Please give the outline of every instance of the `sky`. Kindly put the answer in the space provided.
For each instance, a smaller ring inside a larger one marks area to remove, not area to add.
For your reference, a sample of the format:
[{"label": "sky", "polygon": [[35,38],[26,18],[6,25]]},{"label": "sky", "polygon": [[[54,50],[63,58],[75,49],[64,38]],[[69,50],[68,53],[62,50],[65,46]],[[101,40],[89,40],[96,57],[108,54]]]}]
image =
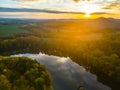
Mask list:
[{"label": "sky", "polygon": [[92,18],[105,17],[110,18],[108,17],[115,18],[120,18],[120,0],[0,0],[0,10],[1,8],[17,8],[21,9],[25,8],[30,9],[38,9],[41,11],[37,11],[33,12],[33,11],[28,12],[27,10],[23,12],[18,10],[19,11],[13,12],[11,10],[5,11],[0,11],[0,17],[11,18],[15,17],[16,18],[31,18],[48,19],[56,19],[67,18],[65,19],[72,18]]}]

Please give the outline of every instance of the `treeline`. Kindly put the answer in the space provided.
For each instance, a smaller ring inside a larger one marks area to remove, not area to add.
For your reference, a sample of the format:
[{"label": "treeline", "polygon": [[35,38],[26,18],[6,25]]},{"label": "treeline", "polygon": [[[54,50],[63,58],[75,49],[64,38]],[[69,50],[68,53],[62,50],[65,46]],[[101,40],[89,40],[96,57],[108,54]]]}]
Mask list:
[{"label": "treeline", "polygon": [[53,90],[52,85],[52,81],[51,77],[49,73],[46,69],[44,65],[39,64],[37,61],[24,57],[5,57],[1,56],[0,59],[0,90]]}]

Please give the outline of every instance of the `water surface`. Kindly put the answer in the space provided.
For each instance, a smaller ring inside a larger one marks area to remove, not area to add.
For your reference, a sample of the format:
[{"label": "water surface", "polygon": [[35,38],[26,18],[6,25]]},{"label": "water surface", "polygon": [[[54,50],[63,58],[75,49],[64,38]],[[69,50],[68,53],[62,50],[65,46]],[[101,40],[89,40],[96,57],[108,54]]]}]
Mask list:
[{"label": "water surface", "polygon": [[61,57],[50,55],[39,53],[41,54],[19,54],[14,56],[24,56],[34,59],[43,64],[44,64],[51,74],[53,79],[53,85],[55,90],[78,90],[76,89],[80,86],[84,86],[86,90],[112,90],[107,86],[98,81],[97,82],[97,78],[96,75],[91,74],[91,73],[86,71],[82,66],[80,66],[74,62],[68,57]]}]

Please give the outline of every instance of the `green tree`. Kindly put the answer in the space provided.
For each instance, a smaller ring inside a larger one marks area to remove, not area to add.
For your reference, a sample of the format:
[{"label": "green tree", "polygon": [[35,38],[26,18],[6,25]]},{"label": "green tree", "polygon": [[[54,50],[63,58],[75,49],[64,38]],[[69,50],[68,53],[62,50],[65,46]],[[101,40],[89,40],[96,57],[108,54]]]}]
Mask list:
[{"label": "green tree", "polygon": [[0,90],[10,90],[11,86],[11,84],[10,84],[8,79],[7,79],[5,75],[0,75]]}]

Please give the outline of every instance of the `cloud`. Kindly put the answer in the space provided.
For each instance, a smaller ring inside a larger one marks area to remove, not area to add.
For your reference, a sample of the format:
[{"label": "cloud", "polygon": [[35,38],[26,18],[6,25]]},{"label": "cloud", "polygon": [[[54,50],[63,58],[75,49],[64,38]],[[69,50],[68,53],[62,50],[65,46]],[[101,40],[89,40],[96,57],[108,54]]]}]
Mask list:
[{"label": "cloud", "polygon": [[24,2],[31,2],[40,1],[42,0],[11,0],[13,1]]},{"label": "cloud", "polygon": [[74,0],[72,1],[78,2],[81,0]]},{"label": "cloud", "polygon": [[94,1],[92,0],[72,0],[76,2],[83,1]]},{"label": "cloud", "polygon": [[[80,14],[84,15],[86,13],[82,12],[76,12],[62,11],[53,10],[41,9],[26,9],[22,8],[24,9],[16,8],[6,8],[0,7],[0,12],[40,12],[47,13],[60,14]],[[95,13],[91,13],[91,15],[95,15],[104,14],[109,14],[111,13],[101,12],[93,12]]]},{"label": "cloud", "polygon": [[104,8],[103,6],[103,9],[115,9],[120,10],[120,3],[118,3],[114,2],[114,3],[107,4]]},{"label": "cloud", "polygon": [[20,8],[22,9],[18,8],[6,8],[0,7],[0,12],[39,12],[48,13],[61,14],[85,14],[82,12],[76,12],[62,11],[53,10],[39,9],[28,9]]},{"label": "cloud", "polygon": [[95,13],[91,13],[91,15],[102,15],[106,14],[110,14],[112,13],[100,12],[93,12]]},{"label": "cloud", "polygon": [[[25,2],[29,2],[42,1],[46,1],[44,0],[11,0],[14,1]],[[69,0],[72,1],[76,2],[85,1],[94,1],[92,0]],[[56,0],[51,0],[53,2]],[[50,0],[45,0],[48,1]],[[62,0],[57,0],[60,1]]]},{"label": "cloud", "polygon": [[[22,2],[23,6],[26,2],[28,5],[28,3],[38,2],[42,2],[43,1],[47,2],[47,1],[51,3],[55,3],[56,2],[59,7],[59,2],[65,2],[70,3],[72,1],[76,2],[77,4],[77,2],[81,3],[79,2],[83,3],[81,2],[90,3],[98,4],[104,8],[101,9],[118,9],[119,11],[120,7],[120,0],[62,0],[64,1],[58,0],[11,0],[14,1]],[[36,4],[37,4],[38,3],[36,3]],[[64,4],[65,3],[63,3],[63,4]],[[105,6],[104,7],[104,5],[105,5]]]},{"label": "cloud", "polygon": [[116,10],[120,10],[120,0],[105,0],[105,3],[103,2],[105,4],[102,9],[111,9],[112,11],[112,9]]}]

